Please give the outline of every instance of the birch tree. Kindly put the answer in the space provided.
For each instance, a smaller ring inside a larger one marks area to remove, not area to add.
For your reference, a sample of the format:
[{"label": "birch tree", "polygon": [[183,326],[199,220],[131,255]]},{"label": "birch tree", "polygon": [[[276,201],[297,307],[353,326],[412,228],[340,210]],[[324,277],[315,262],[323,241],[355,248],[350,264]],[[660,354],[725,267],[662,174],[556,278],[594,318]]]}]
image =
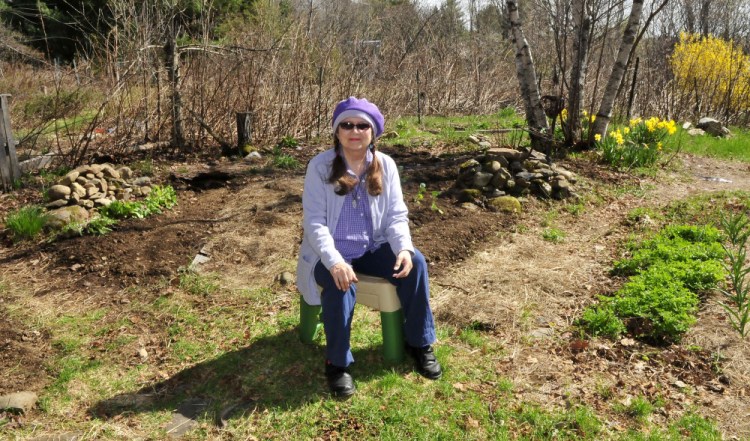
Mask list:
[{"label": "birch tree", "polygon": [[637,34],[642,13],[644,0],[633,0],[629,16],[618,51],[617,57],[603,94],[602,98],[590,136],[597,134],[603,137],[606,133],[612,115],[612,111],[617,94],[623,80]]},{"label": "birch tree", "polygon": [[628,66],[638,42],[649,25],[667,4],[671,0],[664,0],[653,8],[647,18],[642,28],[639,27],[643,12],[644,0],[633,0],[629,16],[618,51],[617,57],[606,86],[590,134],[591,138],[596,134],[604,137],[611,119],[614,103],[620,90],[622,90],[622,83]]},{"label": "birch tree", "polygon": [[568,118],[563,123],[566,145],[573,145],[581,140],[581,121],[578,117],[581,110],[588,67],[588,57],[590,45],[592,19],[587,9],[587,0],[574,0],[572,4],[573,34],[573,43],[572,48],[573,58],[568,99]]},{"label": "birch tree", "polygon": [[517,76],[525,108],[526,118],[530,131],[532,147],[538,150],[542,148],[546,133],[549,128],[546,116],[541,101],[537,80],[536,70],[529,45],[524,35],[518,9],[517,0],[508,0],[507,4],[511,30],[511,38],[516,50],[515,61]]}]

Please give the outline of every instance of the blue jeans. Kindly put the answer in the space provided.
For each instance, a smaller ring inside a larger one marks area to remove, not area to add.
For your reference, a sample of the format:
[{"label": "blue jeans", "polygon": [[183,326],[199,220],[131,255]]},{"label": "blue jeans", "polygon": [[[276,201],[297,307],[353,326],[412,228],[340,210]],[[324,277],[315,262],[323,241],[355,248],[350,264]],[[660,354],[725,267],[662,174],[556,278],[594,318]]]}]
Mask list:
[{"label": "blue jeans", "polygon": [[[434,343],[436,339],[434,320],[429,303],[429,286],[427,264],[423,255],[417,249],[412,257],[413,268],[406,278],[399,279],[393,278],[396,256],[387,243],[351,262],[355,272],[384,278],[395,285],[404,316],[404,334],[407,344],[414,347],[422,347]],[[356,300],[356,284],[351,284],[348,291],[338,290],[329,270],[319,261],[315,268],[315,280],[322,288],[321,299],[324,327],[326,338],[326,357],[334,366],[347,367],[354,361],[350,345],[351,324]]]}]

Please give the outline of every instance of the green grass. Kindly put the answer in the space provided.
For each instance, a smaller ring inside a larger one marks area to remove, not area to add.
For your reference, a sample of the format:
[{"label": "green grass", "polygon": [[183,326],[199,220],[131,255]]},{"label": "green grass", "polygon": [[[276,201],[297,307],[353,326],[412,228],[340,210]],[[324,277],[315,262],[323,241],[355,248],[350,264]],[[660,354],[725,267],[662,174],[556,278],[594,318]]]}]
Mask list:
[{"label": "green grass", "polygon": [[[174,408],[190,396],[211,400],[207,413],[198,418],[199,428],[190,433],[190,439],[200,440],[221,437],[243,439],[261,434],[270,439],[303,439],[328,438],[397,440],[406,439],[527,439],[592,440],[621,438],[604,424],[607,417],[582,403],[557,408],[516,401],[517,387],[493,361],[508,356],[506,347],[492,333],[479,326],[456,328],[444,324],[438,330],[437,356],[445,367],[444,379],[429,382],[413,372],[410,360],[394,366],[383,363],[379,314],[361,306],[355,309],[351,344],[357,362],[352,370],[359,391],[352,399],[342,402],[328,398],[323,373],[324,342],[322,337],[313,345],[300,344],[296,328],[299,315],[297,296],[260,286],[232,292],[218,287],[206,296],[203,276],[169,288],[169,284],[134,289],[128,296],[136,300],[121,309],[108,305],[75,313],[69,311],[45,325],[53,338],[54,352],[47,365],[52,380],[40,395],[40,413],[36,418],[48,426],[95,434],[96,439],[121,439],[128,436],[162,438]],[[621,414],[632,421],[630,439],[648,435],[650,439],[673,439],[679,433],[706,434],[706,439],[717,432],[714,424],[696,415],[671,422],[664,429],[637,415],[648,414],[646,407],[633,405]],[[214,425],[215,414],[228,405],[240,400],[253,400],[248,414],[230,420],[230,427],[220,432]],[[9,431],[0,425],[0,436],[31,436],[31,427]],[[146,344],[151,358],[143,362],[133,353],[139,341]],[[148,292],[162,293],[147,301]],[[92,417],[84,416],[92,408]]]},{"label": "green grass", "polygon": [[[416,146],[425,143],[441,142],[446,144],[463,146],[467,149],[478,149],[476,145],[467,138],[481,130],[503,129],[526,126],[523,117],[516,114],[512,108],[506,108],[494,114],[486,115],[452,116],[423,116],[420,124],[417,117],[400,117],[386,127],[386,132],[396,132],[399,136],[395,138],[383,138],[379,142],[388,145],[395,145]],[[517,130],[510,133],[502,134],[493,134],[489,133],[485,135],[493,145],[528,145],[528,136],[522,130]]]},{"label": "green grass", "polygon": [[11,237],[15,243],[22,240],[32,240],[41,234],[47,219],[47,216],[42,207],[38,206],[26,206],[8,214],[5,220],[5,226],[10,232]]},{"label": "green grass", "polygon": [[720,226],[721,212],[727,214],[731,212],[740,213],[750,209],[750,192],[746,191],[722,191],[696,195],[670,203],[663,211],[665,219],[675,223],[702,223],[712,225],[717,227]]},{"label": "green grass", "polygon": [[697,155],[750,162],[750,150],[746,147],[750,142],[750,131],[737,127],[731,127],[732,135],[730,138],[717,138],[709,135],[697,136],[689,136],[685,130],[678,129],[677,134],[678,142],[673,142],[667,147],[675,150],[678,146],[683,151]]},{"label": "green grass", "polygon": [[546,241],[554,243],[559,243],[564,241],[565,237],[565,232],[557,228],[545,228],[542,233],[542,238]]}]

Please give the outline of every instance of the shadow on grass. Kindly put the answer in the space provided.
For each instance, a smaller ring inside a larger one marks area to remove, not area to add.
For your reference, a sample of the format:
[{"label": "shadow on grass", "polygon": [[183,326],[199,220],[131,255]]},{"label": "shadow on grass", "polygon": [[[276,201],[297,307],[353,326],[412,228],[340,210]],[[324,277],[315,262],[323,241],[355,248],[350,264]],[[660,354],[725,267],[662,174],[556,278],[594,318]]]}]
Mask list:
[{"label": "shadow on grass", "polygon": [[[218,421],[221,415],[233,407],[258,410],[269,409],[292,409],[317,400],[330,398],[324,376],[324,344],[306,345],[300,342],[296,328],[262,338],[245,348],[226,353],[214,359],[205,361],[185,369],[162,381],[148,385],[136,391],[117,395],[99,402],[89,409],[89,413],[95,418],[111,418],[119,415],[179,409],[180,404],[198,401],[202,403],[200,412],[204,418],[214,418]],[[405,362],[395,366],[387,364],[382,358],[382,346],[375,345],[370,347],[352,350],[356,361],[352,371],[355,381],[363,381],[382,376],[391,371],[408,372],[412,367]]]}]

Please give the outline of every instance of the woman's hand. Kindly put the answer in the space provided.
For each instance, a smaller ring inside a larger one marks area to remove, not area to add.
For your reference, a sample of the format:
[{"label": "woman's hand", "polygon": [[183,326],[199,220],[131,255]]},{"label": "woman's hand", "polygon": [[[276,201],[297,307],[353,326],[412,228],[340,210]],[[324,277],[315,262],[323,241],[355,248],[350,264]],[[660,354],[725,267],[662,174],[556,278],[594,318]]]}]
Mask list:
[{"label": "woman's hand", "polygon": [[413,267],[410,250],[403,250],[398,253],[396,261],[394,268],[394,271],[398,271],[400,267],[402,269],[398,272],[393,274],[393,278],[403,278],[407,277]]},{"label": "woman's hand", "polygon": [[351,266],[344,262],[341,262],[334,265],[330,268],[330,272],[336,285],[339,290],[346,291],[349,289],[351,283],[358,282],[358,280],[354,271]]}]

